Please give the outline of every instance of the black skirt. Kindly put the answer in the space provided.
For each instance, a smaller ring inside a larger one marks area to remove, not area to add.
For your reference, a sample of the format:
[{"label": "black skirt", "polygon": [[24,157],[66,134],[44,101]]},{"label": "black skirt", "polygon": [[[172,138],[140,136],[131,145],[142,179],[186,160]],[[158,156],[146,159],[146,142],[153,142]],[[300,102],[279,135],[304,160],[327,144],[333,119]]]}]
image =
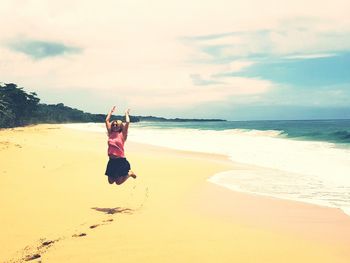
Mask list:
[{"label": "black skirt", "polygon": [[128,175],[129,170],[131,169],[130,164],[127,160],[126,158],[110,158],[108,162],[105,174],[106,175],[110,177],[116,178],[117,177],[124,176]]}]

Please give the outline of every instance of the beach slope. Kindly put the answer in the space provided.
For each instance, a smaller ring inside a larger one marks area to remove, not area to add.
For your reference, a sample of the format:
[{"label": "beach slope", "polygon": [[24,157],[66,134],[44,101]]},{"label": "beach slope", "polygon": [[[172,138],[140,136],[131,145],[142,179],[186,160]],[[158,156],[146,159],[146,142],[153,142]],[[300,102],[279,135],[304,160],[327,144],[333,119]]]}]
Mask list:
[{"label": "beach slope", "polygon": [[120,186],[108,184],[104,171],[107,162],[106,149],[106,135],[102,133],[72,130],[60,125],[40,125],[23,128],[0,130],[0,205],[1,209],[0,224],[0,262],[18,262],[27,260],[33,262],[189,262],[196,261],[205,262],[350,262],[350,256],[350,218],[339,210],[270,198],[236,193],[205,181],[216,172],[237,168],[241,164],[233,164],[223,156],[185,152],[126,142],[126,152],[133,169],[138,176],[135,180],[131,178]]}]

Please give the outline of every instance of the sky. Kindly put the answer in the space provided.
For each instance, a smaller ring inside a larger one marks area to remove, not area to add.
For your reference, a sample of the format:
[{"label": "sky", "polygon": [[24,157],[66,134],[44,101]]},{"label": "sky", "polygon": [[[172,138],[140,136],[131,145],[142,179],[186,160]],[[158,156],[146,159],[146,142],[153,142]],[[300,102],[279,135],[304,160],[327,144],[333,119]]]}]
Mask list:
[{"label": "sky", "polygon": [[113,105],[117,105],[117,113],[122,113],[129,107],[132,115],[147,115],[190,118],[222,118],[230,120],[350,118],[350,4],[349,0],[302,1],[298,0],[256,0],[234,1],[223,0],[129,1],[33,0],[2,0],[0,4],[0,83],[14,83],[28,91],[37,93],[43,103],[60,103],[92,113],[107,113]]}]

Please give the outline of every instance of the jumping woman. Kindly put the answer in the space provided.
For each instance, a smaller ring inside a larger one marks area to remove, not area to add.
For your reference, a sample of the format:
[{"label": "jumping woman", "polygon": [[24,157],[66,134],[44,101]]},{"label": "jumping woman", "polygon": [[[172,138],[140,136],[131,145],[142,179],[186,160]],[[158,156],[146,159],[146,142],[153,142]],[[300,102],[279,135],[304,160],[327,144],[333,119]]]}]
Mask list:
[{"label": "jumping woman", "polygon": [[131,169],[130,165],[125,156],[124,151],[124,144],[127,138],[128,133],[128,129],[130,121],[129,112],[129,108],[125,113],[125,118],[126,122],[124,123],[120,120],[114,120],[110,122],[111,117],[116,108],[115,105],[110,111],[107,116],[105,121],[108,134],[108,153],[109,159],[105,173],[108,177],[108,182],[111,184],[115,183],[119,185],[126,181],[130,177],[136,178],[136,176]]}]

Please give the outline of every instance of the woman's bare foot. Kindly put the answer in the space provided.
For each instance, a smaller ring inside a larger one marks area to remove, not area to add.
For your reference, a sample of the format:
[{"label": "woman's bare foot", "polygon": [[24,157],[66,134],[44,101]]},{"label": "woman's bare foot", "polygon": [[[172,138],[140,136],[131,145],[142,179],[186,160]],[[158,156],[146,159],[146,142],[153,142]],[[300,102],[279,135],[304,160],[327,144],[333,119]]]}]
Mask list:
[{"label": "woman's bare foot", "polygon": [[136,175],[131,169],[128,173],[129,176],[135,179],[136,179],[137,176]]}]

